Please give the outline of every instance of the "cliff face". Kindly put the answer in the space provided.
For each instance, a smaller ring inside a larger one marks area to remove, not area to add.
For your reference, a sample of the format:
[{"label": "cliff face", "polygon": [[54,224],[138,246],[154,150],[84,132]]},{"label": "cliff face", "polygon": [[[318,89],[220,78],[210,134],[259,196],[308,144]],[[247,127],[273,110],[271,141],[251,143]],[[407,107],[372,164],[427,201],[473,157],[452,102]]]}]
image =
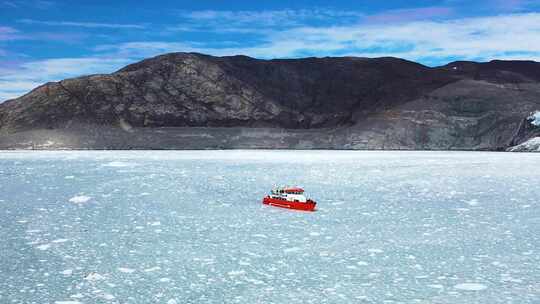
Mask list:
[{"label": "cliff face", "polygon": [[173,53],[135,63],[109,75],[95,75],[48,83],[19,98],[0,104],[0,148],[106,148],[129,149],[252,148],[406,149],[446,149],[501,150],[528,140],[532,133],[521,129],[523,120],[533,111],[540,108],[540,63],[530,62],[493,61],[488,63],[456,62],[437,68],[429,68],[409,61],[393,58],[314,58],[283,60],[259,60],[243,56],[215,57],[192,53]]}]

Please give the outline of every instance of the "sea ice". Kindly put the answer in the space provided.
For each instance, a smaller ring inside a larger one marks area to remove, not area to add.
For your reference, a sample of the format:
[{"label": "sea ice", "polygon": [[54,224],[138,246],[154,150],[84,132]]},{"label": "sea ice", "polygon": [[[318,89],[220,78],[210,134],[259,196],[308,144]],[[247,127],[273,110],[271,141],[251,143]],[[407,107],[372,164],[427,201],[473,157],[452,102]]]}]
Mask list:
[{"label": "sea ice", "polygon": [[[540,154],[465,152],[245,151],[222,151],[0,152],[0,199],[4,200],[0,214],[0,270],[0,299],[0,303],[54,303],[68,300],[84,303],[166,303],[173,299],[177,303],[357,303],[430,303],[527,304],[540,303],[540,296],[537,291],[539,237],[535,232],[540,218],[540,189],[536,181],[540,180]],[[262,206],[261,199],[274,184],[300,184],[318,204],[318,212],[308,213]],[[69,197],[86,196],[85,203],[68,202]],[[112,162],[128,163],[123,169],[103,165]]]},{"label": "sea ice", "polygon": [[86,203],[91,200],[91,197],[89,196],[81,195],[77,195],[79,196],[75,196],[69,199],[69,203],[70,202],[77,204],[81,204]]},{"label": "sea ice", "polygon": [[465,202],[470,206],[477,206],[479,203],[477,199],[473,199]]},{"label": "sea ice", "polygon": [[135,269],[122,267],[119,267],[118,270],[119,271],[123,273],[131,273],[135,272]]},{"label": "sea ice", "polygon": [[480,291],[488,288],[487,287],[487,286],[483,284],[477,283],[462,283],[454,286],[455,289],[463,290],[468,291]]},{"label": "sea ice", "polygon": [[36,247],[36,248],[40,250],[48,250],[51,246],[51,244],[43,244]]},{"label": "sea ice", "polygon": [[88,281],[93,281],[91,282],[98,281],[106,279],[104,276],[99,274],[99,273],[92,272],[87,275],[86,275],[84,279]]},{"label": "sea ice", "polygon": [[115,298],[115,296],[111,294],[105,293],[104,293],[100,295],[100,298],[102,298],[106,300],[114,300]]},{"label": "sea ice", "polygon": [[301,248],[297,247],[292,247],[290,248],[286,248],[283,250],[286,254],[287,253],[297,252],[301,250]]},{"label": "sea ice", "polygon": [[113,161],[102,165],[105,167],[130,167],[135,165],[135,164],[127,162],[117,161]]}]

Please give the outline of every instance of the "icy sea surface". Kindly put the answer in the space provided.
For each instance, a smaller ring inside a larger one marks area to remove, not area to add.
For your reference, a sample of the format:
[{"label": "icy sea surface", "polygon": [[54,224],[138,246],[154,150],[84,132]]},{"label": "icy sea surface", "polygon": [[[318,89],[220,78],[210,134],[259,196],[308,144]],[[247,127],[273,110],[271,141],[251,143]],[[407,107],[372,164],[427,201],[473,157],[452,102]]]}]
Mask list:
[{"label": "icy sea surface", "polygon": [[[168,152],[145,151],[128,152],[0,152],[0,303],[42,303],[65,304],[94,303],[496,303],[540,303],[540,154],[461,152],[210,151]],[[301,185],[318,204],[318,212],[298,212],[261,205],[261,200],[274,184]]]}]

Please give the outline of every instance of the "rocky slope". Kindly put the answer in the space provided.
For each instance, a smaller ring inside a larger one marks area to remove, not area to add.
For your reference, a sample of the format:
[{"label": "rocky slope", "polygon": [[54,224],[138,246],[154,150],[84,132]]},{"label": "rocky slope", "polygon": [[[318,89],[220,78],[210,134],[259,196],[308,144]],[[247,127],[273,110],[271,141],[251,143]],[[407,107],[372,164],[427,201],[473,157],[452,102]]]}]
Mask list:
[{"label": "rocky slope", "polygon": [[43,149],[74,148],[79,149],[187,149],[222,148],[315,148],[338,149],[426,149],[503,150],[519,145],[536,136],[539,128],[527,119],[533,111],[540,109],[540,63],[524,61],[494,61],[487,63],[455,62],[442,67],[432,68],[398,58],[313,58],[282,60],[259,60],[243,56],[215,57],[193,53],[173,53],[141,61],[108,75],[94,75],[48,83],[19,98],[0,104],[0,149],[24,148]]}]

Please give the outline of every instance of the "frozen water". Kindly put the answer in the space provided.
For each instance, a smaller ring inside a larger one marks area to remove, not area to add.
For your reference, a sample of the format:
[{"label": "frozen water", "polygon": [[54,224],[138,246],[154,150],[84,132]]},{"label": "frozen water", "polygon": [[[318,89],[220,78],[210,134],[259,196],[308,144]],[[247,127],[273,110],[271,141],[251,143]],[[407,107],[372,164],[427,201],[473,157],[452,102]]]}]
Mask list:
[{"label": "frozen water", "polygon": [[478,291],[486,289],[487,287],[486,285],[477,283],[463,283],[453,286],[457,289],[471,291]]},{"label": "frozen water", "polygon": [[[319,303],[540,303],[540,170],[540,154],[447,152],[217,151],[169,152],[150,151],[125,152],[0,152],[0,303]],[[298,212],[263,206],[260,199],[276,184],[302,185],[319,204],[317,213]]]},{"label": "frozen water", "polygon": [[70,202],[77,204],[80,204],[88,202],[91,198],[91,197],[83,195],[79,195],[81,196],[75,196],[69,199],[69,203]]},{"label": "frozen water", "polygon": [[125,273],[131,273],[135,272],[135,269],[123,267],[119,267],[118,270],[119,271]]}]

